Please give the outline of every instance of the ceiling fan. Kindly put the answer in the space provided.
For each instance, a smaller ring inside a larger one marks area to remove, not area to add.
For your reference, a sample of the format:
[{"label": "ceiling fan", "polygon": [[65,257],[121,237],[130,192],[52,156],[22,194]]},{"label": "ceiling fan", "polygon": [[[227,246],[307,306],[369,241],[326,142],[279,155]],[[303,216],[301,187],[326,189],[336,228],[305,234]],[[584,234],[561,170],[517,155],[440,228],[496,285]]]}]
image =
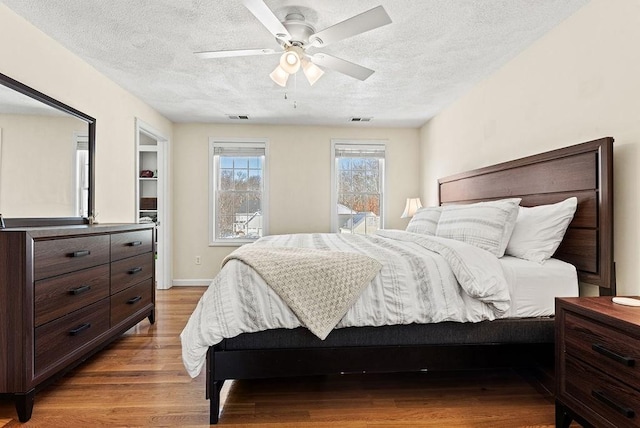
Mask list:
[{"label": "ceiling fan", "polygon": [[379,6],[345,20],[318,32],[312,25],[305,21],[305,17],[300,13],[290,13],[286,15],[285,20],[281,22],[262,0],[242,0],[245,6],[275,38],[282,49],[263,48],[259,49],[245,49],[196,52],[196,56],[205,59],[244,56],[281,54],[280,63],[270,75],[271,79],[279,85],[285,87],[289,76],[302,69],[311,86],[324,74],[323,68],[331,69],[363,81],[367,79],[375,71],[365,67],[321,52],[311,54],[306,50],[311,47],[320,48],[341,40],[360,34],[391,23],[391,19],[383,7]]}]

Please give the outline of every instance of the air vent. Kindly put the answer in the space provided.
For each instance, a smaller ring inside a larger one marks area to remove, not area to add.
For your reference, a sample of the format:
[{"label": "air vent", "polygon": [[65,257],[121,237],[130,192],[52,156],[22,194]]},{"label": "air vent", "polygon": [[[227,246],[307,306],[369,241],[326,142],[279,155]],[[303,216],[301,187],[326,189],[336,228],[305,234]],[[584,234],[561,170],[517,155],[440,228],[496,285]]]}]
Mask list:
[{"label": "air vent", "polygon": [[372,117],[353,117],[348,121],[353,122],[368,122],[372,120]]},{"label": "air vent", "polygon": [[247,115],[228,115],[228,118],[232,120],[249,120],[249,116]]}]

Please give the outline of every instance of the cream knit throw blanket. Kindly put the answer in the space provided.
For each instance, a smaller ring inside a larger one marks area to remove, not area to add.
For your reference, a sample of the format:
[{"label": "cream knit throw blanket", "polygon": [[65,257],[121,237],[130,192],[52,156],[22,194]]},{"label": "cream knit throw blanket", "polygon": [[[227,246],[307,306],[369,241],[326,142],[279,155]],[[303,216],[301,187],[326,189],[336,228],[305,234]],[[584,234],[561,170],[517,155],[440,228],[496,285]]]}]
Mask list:
[{"label": "cream knit throw blanket", "polygon": [[287,304],[305,326],[323,341],[359,297],[364,289],[378,273],[382,266],[377,260],[362,254],[304,248],[282,247],[255,247],[251,245],[244,245],[223,259],[223,265],[231,259],[237,259],[252,267],[265,281]]}]

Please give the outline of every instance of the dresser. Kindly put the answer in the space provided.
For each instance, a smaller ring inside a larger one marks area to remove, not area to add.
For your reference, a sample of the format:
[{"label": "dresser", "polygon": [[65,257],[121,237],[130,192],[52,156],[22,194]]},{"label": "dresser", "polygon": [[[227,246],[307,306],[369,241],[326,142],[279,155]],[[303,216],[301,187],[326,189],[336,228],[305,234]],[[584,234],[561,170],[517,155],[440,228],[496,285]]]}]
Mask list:
[{"label": "dresser", "polygon": [[146,318],[153,324],[155,315],[154,244],[154,225],[130,224],[101,224],[93,225],[4,229],[0,231],[0,393],[14,395],[19,419],[23,422],[30,419],[37,387],[76,365]]},{"label": "dresser", "polygon": [[583,297],[579,298],[556,298],[556,427],[568,427],[572,420],[598,427],[629,427],[640,426],[640,307],[621,306],[613,303],[610,297]]}]

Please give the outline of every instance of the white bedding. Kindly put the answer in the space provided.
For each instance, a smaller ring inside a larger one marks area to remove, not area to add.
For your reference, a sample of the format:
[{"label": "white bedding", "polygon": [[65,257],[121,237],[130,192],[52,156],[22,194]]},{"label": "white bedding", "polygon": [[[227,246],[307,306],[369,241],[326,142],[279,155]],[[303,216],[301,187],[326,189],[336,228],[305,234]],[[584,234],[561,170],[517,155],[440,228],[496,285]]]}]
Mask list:
[{"label": "white bedding", "polygon": [[511,299],[511,308],[501,316],[505,318],[514,318],[552,316],[555,311],[555,297],[576,297],[579,293],[579,288],[576,269],[573,265],[556,259],[549,259],[543,264],[509,256],[505,256],[499,259],[508,282]]},{"label": "white bedding", "polygon": [[[296,246],[366,254],[382,263],[383,268],[335,328],[420,323],[433,323],[445,321],[472,322],[495,319],[507,311],[510,304],[509,290],[500,262],[489,252],[462,242],[401,231],[380,231],[380,235],[370,236],[335,234],[304,234],[271,236],[263,238],[250,245],[275,246]],[[181,335],[183,363],[192,377],[197,376],[204,364],[208,347],[238,334],[276,328],[295,328],[301,325],[299,320],[270,287],[248,266],[237,260],[231,260],[221,270],[202,297]]]}]

